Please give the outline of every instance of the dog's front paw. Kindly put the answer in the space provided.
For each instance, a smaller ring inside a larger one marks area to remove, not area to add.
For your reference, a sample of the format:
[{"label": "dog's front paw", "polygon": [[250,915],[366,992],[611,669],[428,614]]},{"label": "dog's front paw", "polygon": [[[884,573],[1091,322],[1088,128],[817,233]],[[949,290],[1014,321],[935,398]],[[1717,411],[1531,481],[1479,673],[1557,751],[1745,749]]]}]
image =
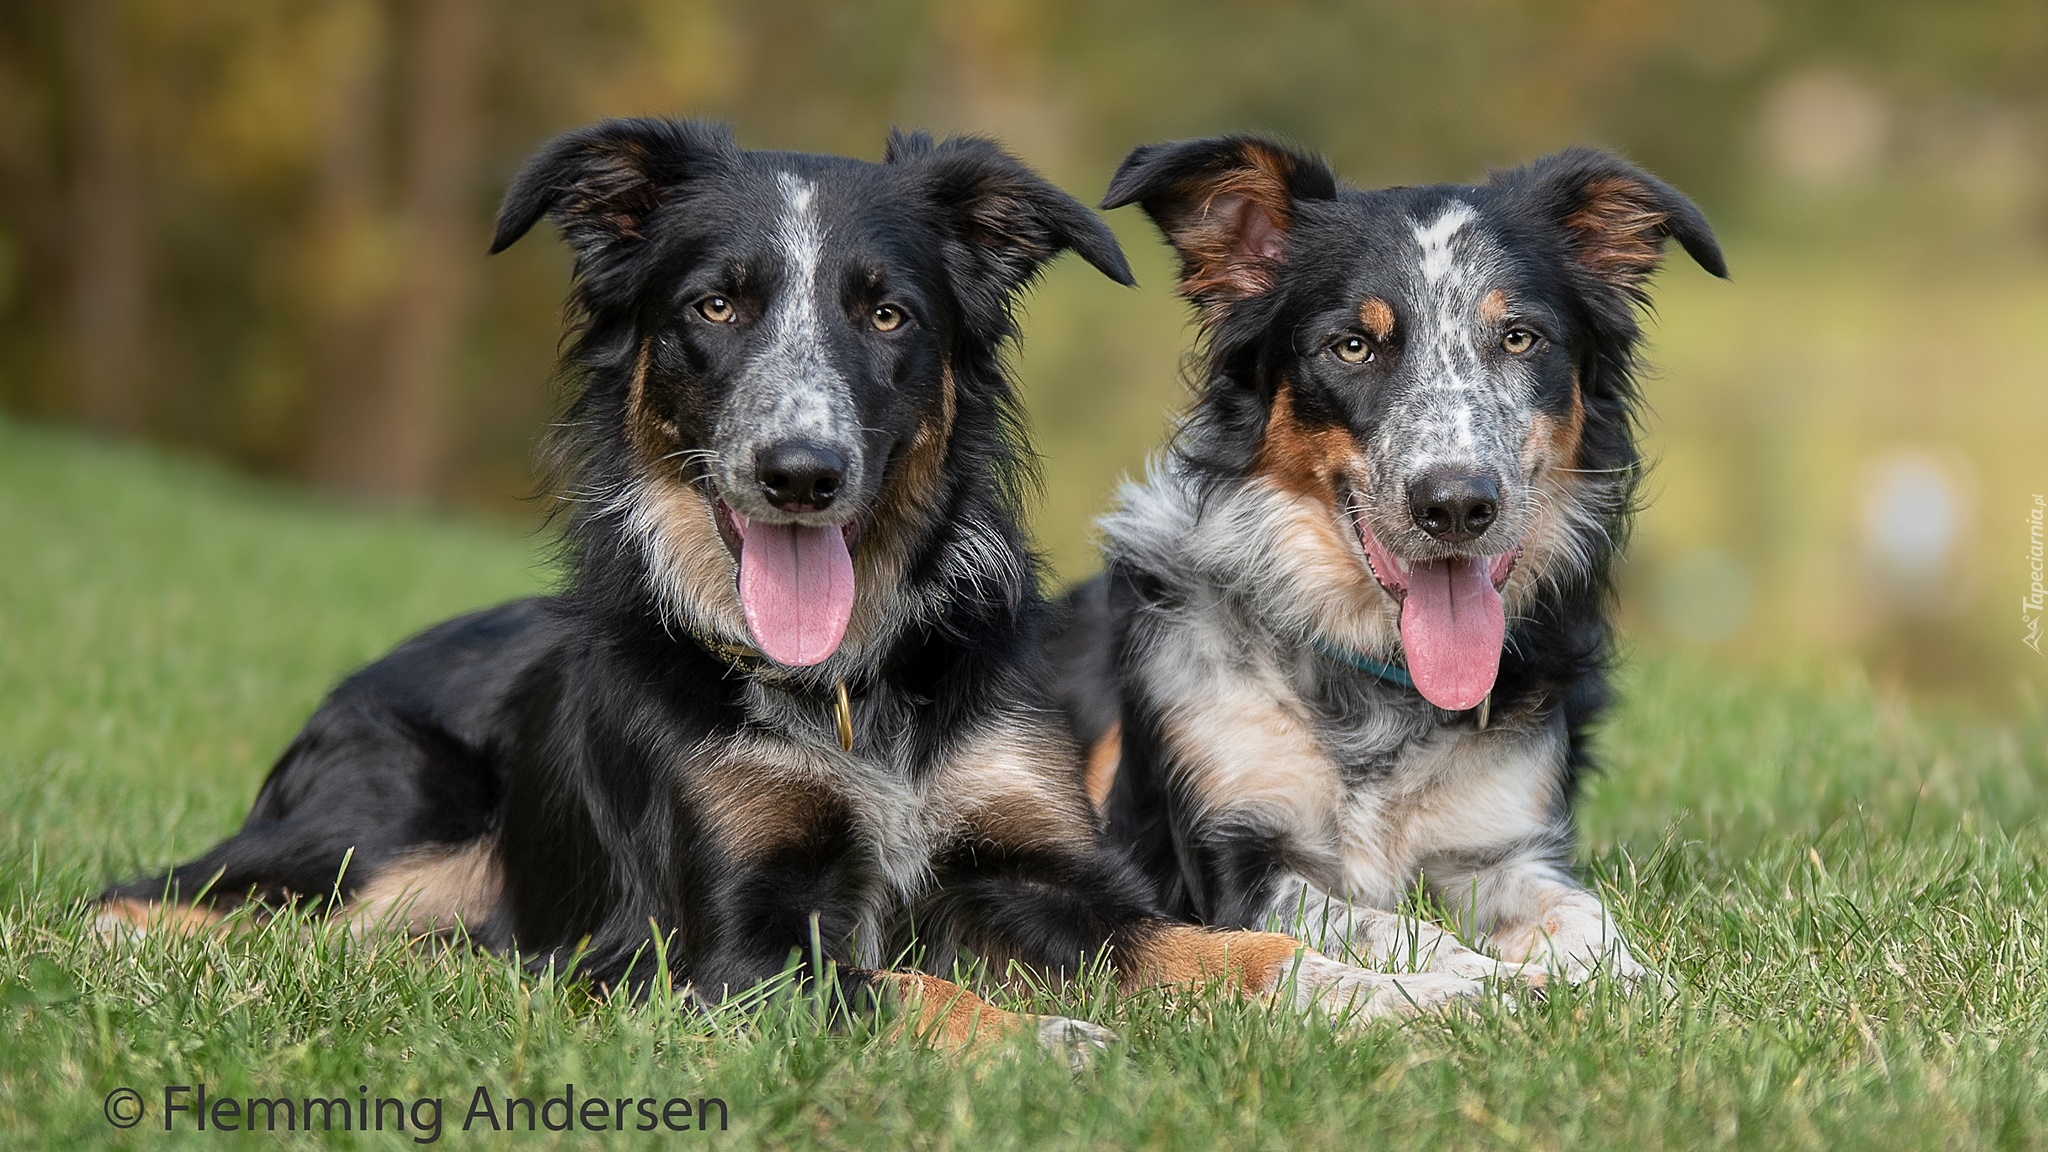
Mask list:
[{"label": "dog's front paw", "polygon": [[1453,942],[1437,948],[1429,958],[1426,970],[1460,977],[1475,981],[1494,980],[1502,984],[1517,984],[1531,988],[1542,988],[1551,978],[1551,972],[1540,964],[1501,961],[1458,943]]},{"label": "dog's front paw", "polygon": [[1083,1020],[1057,1016],[1040,1017],[1036,1034],[1040,1047],[1065,1059],[1071,1069],[1078,1072],[1088,1067],[1094,1058],[1119,1040],[1116,1033],[1106,1028]]},{"label": "dog's front paw", "polygon": [[1565,961],[1561,975],[1569,983],[1577,985],[1596,981],[1614,986],[1625,992],[1656,991],[1667,997],[1677,994],[1677,987],[1666,977],[1637,961],[1624,949],[1615,949],[1597,958]]},{"label": "dog's front paw", "polygon": [[1466,1001],[1487,995],[1489,988],[1486,980],[1445,973],[1419,973],[1383,977],[1385,984],[1367,1006],[1367,1018],[1412,1016],[1439,1013]]},{"label": "dog's front paw", "polygon": [[1529,923],[1513,931],[1496,933],[1492,941],[1504,957],[1528,967],[1546,970],[1552,978],[1574,986],[1597,980],[1630,991],[1642,988],[1672,989],[1671,983],[1635,959],[1612,920],[1603,913],[1574,908],[1564,910],[1543,921]]},{"label": "dog's front paw", "polygon": [[1314,955],[1304,956],[1294,976],[1296,1006],[1320,1008],[1336,1020],[1365,1020],[1408,1017],[1440,1012],[1462,1001],[1483,997],[1488,985],[1481,979],[1440,972],[1393,974],[1373,972]]},{"label": "dog's front paw", "polygon": [[1531,956],[1524,967],[1545,969],[1556,979],[1575,986],[1597,981],[1630,992],[1646,989],[1657,989],[1669,993],[1675,990],[1674,986],[1658,973],[1639,962],[1620,943],[1611,943],[1603,949],[1588,945],[1576,948],[1554,947]]}]

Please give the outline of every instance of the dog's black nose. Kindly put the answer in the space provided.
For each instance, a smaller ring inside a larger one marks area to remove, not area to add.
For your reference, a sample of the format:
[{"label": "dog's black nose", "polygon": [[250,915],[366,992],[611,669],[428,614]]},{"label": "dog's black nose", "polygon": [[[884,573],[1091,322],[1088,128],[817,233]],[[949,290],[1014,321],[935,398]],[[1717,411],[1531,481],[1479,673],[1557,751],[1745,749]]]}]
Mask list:
[{"label": "dog's black nose", "polygon": [[807,441],[785,441],[762,450],[757,456],[757,480],[765,498],[779,509],[794,512],[823,510],[831,504],[842,487],[846,464],[840,454],[827,446]]},{"label": "dog's black nose", "polygon": [[1415,524],[1431,536],[1447,543],[1456,544],[1470,541],[1483,534],[1496,518],[1500,496],[1500,485],[1492,475],[1469,470],[1446,468],[1427,472],[1410,486],[1410,509]]}]

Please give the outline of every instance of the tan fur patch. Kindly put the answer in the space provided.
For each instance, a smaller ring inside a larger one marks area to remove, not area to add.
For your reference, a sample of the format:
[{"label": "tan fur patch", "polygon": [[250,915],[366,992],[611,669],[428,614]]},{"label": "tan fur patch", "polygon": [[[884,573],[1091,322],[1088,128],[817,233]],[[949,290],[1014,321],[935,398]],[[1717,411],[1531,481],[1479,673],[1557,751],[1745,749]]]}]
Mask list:
[{"label": "tan fur patch", "polygon": [[1640,285],[1659,263],[1668,215],[1656,207],[1646,188],[1632,180],[1610,175],[1589,182],[1583,190],[1584,203],[1563,222],[1579,236],[1578,258],[1593,273],[1627,289]]},{"label": "tan fur patch", "polygon": [[749,640],[734,586],[736,564],[720,536],[710,499],[673,458],[677,447],[675,426],[652,409],[646,393],[652,340],[641,343],[629,384],[624,431],[638,461],[639,482],[629,505],[629,529],[648,546],[650,576],[662,592],[663,601],[696,625],[735,643]]},{"label": "tan fur patch", "polygon": [[1334,840],[1337,799],[1337,776],[1305,722],[1279,703],[1285,689],[1276,683],[1233,683],[1230,689],[1181,701],[1162,716],[1162,736],[1181,763],[1197,803],[1212,816],[1255,811],[1306,847]]},{"label": "tan fur patch", "polygon": [[1202,195],[1163,222],[1182,258],[1181,290],[1191,298],[1234,299],[1255,295],[1272,287],[1273,262],[1243,248],[1247,213],[1259,213],[1265,218],[1256,225],[1284,232],[1292,225],[1292,199],[1287,189],[1293,164],[1285,154],[1248,142],[1241,151],[1241,166],[1203,189]]},{"label": "tan fur patch", "polygon": [[736,564],[720,536],[711,503],[699,486],[686,481],[677,471],[646,476],[629,512],[629,528],[648,544],[650,577],[662,593],[664,602],[685,613],[690,620],[732,642],[750,642],[735,585]]},{"label": "tan fur patch", "polygon": [[817,778],[762,769],[759,765],[733,763],[718,771],[705,773],[704,815],[717,831],[716,841],[722,851],[738,861],[759,861],[816,837],[827,822],[845,811],[834,792]]},{"label": "tan fur patch", "polygon": [[1478,313],[1482,321],[1488,325],[1497,325],[1506,317],[1508,310],[1508,298],[1501,289],[1493,289],[1483,296],[1478,307]]},{"label": "tan fur patch", "polygon": [[949,757],[931,787],[934,800],[954,810],[964,834],[977,841],[1014,849],[1085,850],[1094,838],[1093,813],[1084,794],[1072,784],[1081,758],[1079,749],[1064,733],[1045,726],[1014,724],[969,741],[960,751]]},{"label": "tan fur patch", "polygon": [[653,475],[660,475],[662,462],[674,449],[678,431],[675,424],[652,409],[647,396],[647,381],[651,356],[651,337],[642,341],[629,384],[626,418],[628,438],[641,462],[644,470]]},{"label": "tan fur patch", "polygon": [[957,414],[957,383],[950,363],[943,364],[941,404],[935,418],[923,421],[897,466],[898,470],[863,533],[853,555],[858,593],[846,638],[852,645],[880,630],[896,614],[892,596],[868,591],[900,589],[910,559],[903,548],[940,514],[941,485]]},{"label": "tan fur patch", "polygon": [[935,418],[922,422],[900,465],[900,472],[891,490],[889,503],[913,514],[932,515],[937,512],[938,489],[957,416],[957,386],[951,363],[942,364],[941,403]]},{"label": "tan fur patch", "polygon": [[1218,980],[1250,994],[1261,995],[1272,991],[1282,981],[1303,945],[1292,937],[1274,933],[1209,929],[1183,925],[1163,925],[1126,949],[1118,962],[1119,973],[1126,988],[1156,985],[1198,985]]},{"label": "tan fur patch", "polygon": [[359,926],[417,932],[441,932],[482,923],[495,911],[503,891],[503,874],[492,842],[481,838],[458,847],[417,850],[386,865],[347,903],[346,920]]},{"label": "tan fur patch", "polygon": [[1280,548],[1301,611],[1314,617],[1318,630],[1335,643],[1349,646],[1358,651],[1372,651],[1392,641],[1397,614],[1395,601],[1373,580],[1351,525],[1332,506],[1283,487],[1272,476],[1255,477],[1251,485],[1271,495],[1263,503],[1267,519],[1261,530]]},{"label": "tan fur patch", "polygon": [[1089,748],[1083,777],[1085,789],[1093,806],[1099,811],[1105,809],[1120,764],[1122,730],[1118,720]]},{"label": "tan fur patch", "polygon": [[1577,371],[1572,376],[1571,408],[1563,420],[1544,414],[1533,417],[1529,438],[1525,445],[1525,464],[1532,472],[1575,469],[1578,463],[1578,453],[1584,427],[1585,411]]},{"label": "tan fur patch", "polygon": [[1550,576],[1558,565],[1578,562],[1579,553],[1574,538],[1588,512],[1587,501],[1596,500],[1607,477],[1591,477],[1577,470],[1586,414],[1577,374],[1573,375],[1572,407],[1564,419],[1540,414],[1534,418],[1522,452],[1522,468],[1532,477],[1543,498],[1535,502],[1535,515],[1522,541],[1522,553],[1504,591],[1512,612],[1528,592]]},{"label": "tan fur patch", "polygon": [[1267,477],[1283,489],[1316,501],[1335,512],[1337,508],[1337,481],[1349,469],[1363,470],[1363,458],[1353,437],[1342,427],[1312,428],[1303,424],[1296,413],[1292,382],[1283,382],[1277,391],[1270,412],[1254,471]]},{"label": "tan fur patch", "polygon": [[179,902],[146,901],[127,898],[117,898],[99,903],[96,914],[96,928],[102,935],[125,928],[177,936],[192,936],[214,929],[224,920],[226,913],[213,908]]},{"label": "tan fur patch", "polygon": [[660,204],[659,186],[648,176],[652,161],[645,147],[633,140],[616,140],[590,150],[587,175],[570,189],[560,211],[569,216],[585,218],[620,237],[640,238],[639,223]]},{"label": "tan fur patch", "polygon": [[891,971],[875,973],[873,979],[891,991],[906,1011],[887,1034],[893,1039],[909,1028],[919,1040],[947,1050],[980,1047],[1025,1030],[1035,1018],[999,1009],[959,984],[921,973]]},{"label": "tan fur patch", "polygon": [[1395,314],[1391,306],[1384,300],[1378,297],[1369,297],[1360,306],[1359,319],[1366,332],[1378,341],[1386,341],[1393,333],[1396,322]]}]

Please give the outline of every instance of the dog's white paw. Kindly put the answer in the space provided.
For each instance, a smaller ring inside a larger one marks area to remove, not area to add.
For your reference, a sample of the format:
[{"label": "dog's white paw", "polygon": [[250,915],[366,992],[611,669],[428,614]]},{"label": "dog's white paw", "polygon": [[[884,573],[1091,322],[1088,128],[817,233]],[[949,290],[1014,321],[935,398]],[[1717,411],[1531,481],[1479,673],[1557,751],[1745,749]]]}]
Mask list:
[{"label": "dog's white paw", "polygon": [[1527,989],[1540,990],[1547,986],[1554,977],[1552,972],[1540,964],[1519,963],[1495,961],[1492,971],[1479,978],[1490,978],[1504,985],[1516,985]]},{"label": "dog's white paw", "polygon": [[1677,993],[1676,985],[1656,971],[1640,963],[1624,951],[1609,953],[1594,963],[1573,963],[1568,965],[1565,976],[1570,983],[1579,984],[1595,981],[1615,985],[1623,991],[1632,993],[1646,990],[1659,992],[1668,997]]},{"label": "dog's white paw", "polygon": [[1368,1006],[1371,1016],[1403,1017],[1438,1013],[1462,1001],[1485,996],[1489,990],[1486,980],[1445,973],[1419,973],[1383,977],[1386,983]]},{"label": "dog's white paw", "polygon": [[1668,996],[1676,993],[1676,987],[1659,973],[1636,960],[1625,947],[1616,945],[1600,951],[1589,947],[1572,950],[1555,949],[1547,955],[1532,956],[1523,967],[1546,969],[1553,978],[1575,986],[1596,982],[1617,987],[1622,991],[1657,990]]},{"label": "dog's white paw", "polygon": [[1373,972],[1318,956],[1305,956],[1294,975],[1297,1007],[1317,1007],[1339,1020],[1362,1020],[1409,1017],[1443,1011],[1459,1002],[1484,996],[1488,991],[1485,980],[1444,972],[1392,974]]},{"label": "dog's white paw", "polygon": [[1460,944],[1450,943],[1439,947],[1428,959],[1425,971],[1452,975],[1476,981],[1492,980],[1504,984],[1517,984],[1540,989],[1551,979],[1551,973],[1543,965],[1501,961]]},{"label": "dog's white paw", "polygon": [[1087,1068],[1094,1058],[1119,1040],[1117,1034],[1107,1028],[1079,1019],[1054,1016],[1040,1018],[1037,1033],[1038,1042],[1042,1048],[1064,1058],[1072,1069],[1077,1072]]}]

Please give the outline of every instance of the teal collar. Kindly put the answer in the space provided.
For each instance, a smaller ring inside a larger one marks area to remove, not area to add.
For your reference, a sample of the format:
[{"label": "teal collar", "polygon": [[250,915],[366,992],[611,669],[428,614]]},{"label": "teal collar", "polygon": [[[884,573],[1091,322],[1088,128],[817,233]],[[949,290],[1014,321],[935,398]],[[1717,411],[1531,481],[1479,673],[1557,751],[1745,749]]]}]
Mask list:
[{"label": "teal collar", "polygon": [[1405,668],[1376,660],[1328,644],[1319,638],[1311,640],[1316,648],[1326,656],[1392,684],[1405,688],[1414,688],[1413,680]]},{"label": "teal collar", "polygon": [[[1402,688],[1413,690],[1414,684],[1411,676],[1405,668],[1369,658],[1353,652],[1330,645],[1319,638],[1312,638],[1311,642],[1317,650],[1329,658]],[[1483,732],[1489,727],[1492,694],[1490,692],[1473,711],[1477,729]]]}]

